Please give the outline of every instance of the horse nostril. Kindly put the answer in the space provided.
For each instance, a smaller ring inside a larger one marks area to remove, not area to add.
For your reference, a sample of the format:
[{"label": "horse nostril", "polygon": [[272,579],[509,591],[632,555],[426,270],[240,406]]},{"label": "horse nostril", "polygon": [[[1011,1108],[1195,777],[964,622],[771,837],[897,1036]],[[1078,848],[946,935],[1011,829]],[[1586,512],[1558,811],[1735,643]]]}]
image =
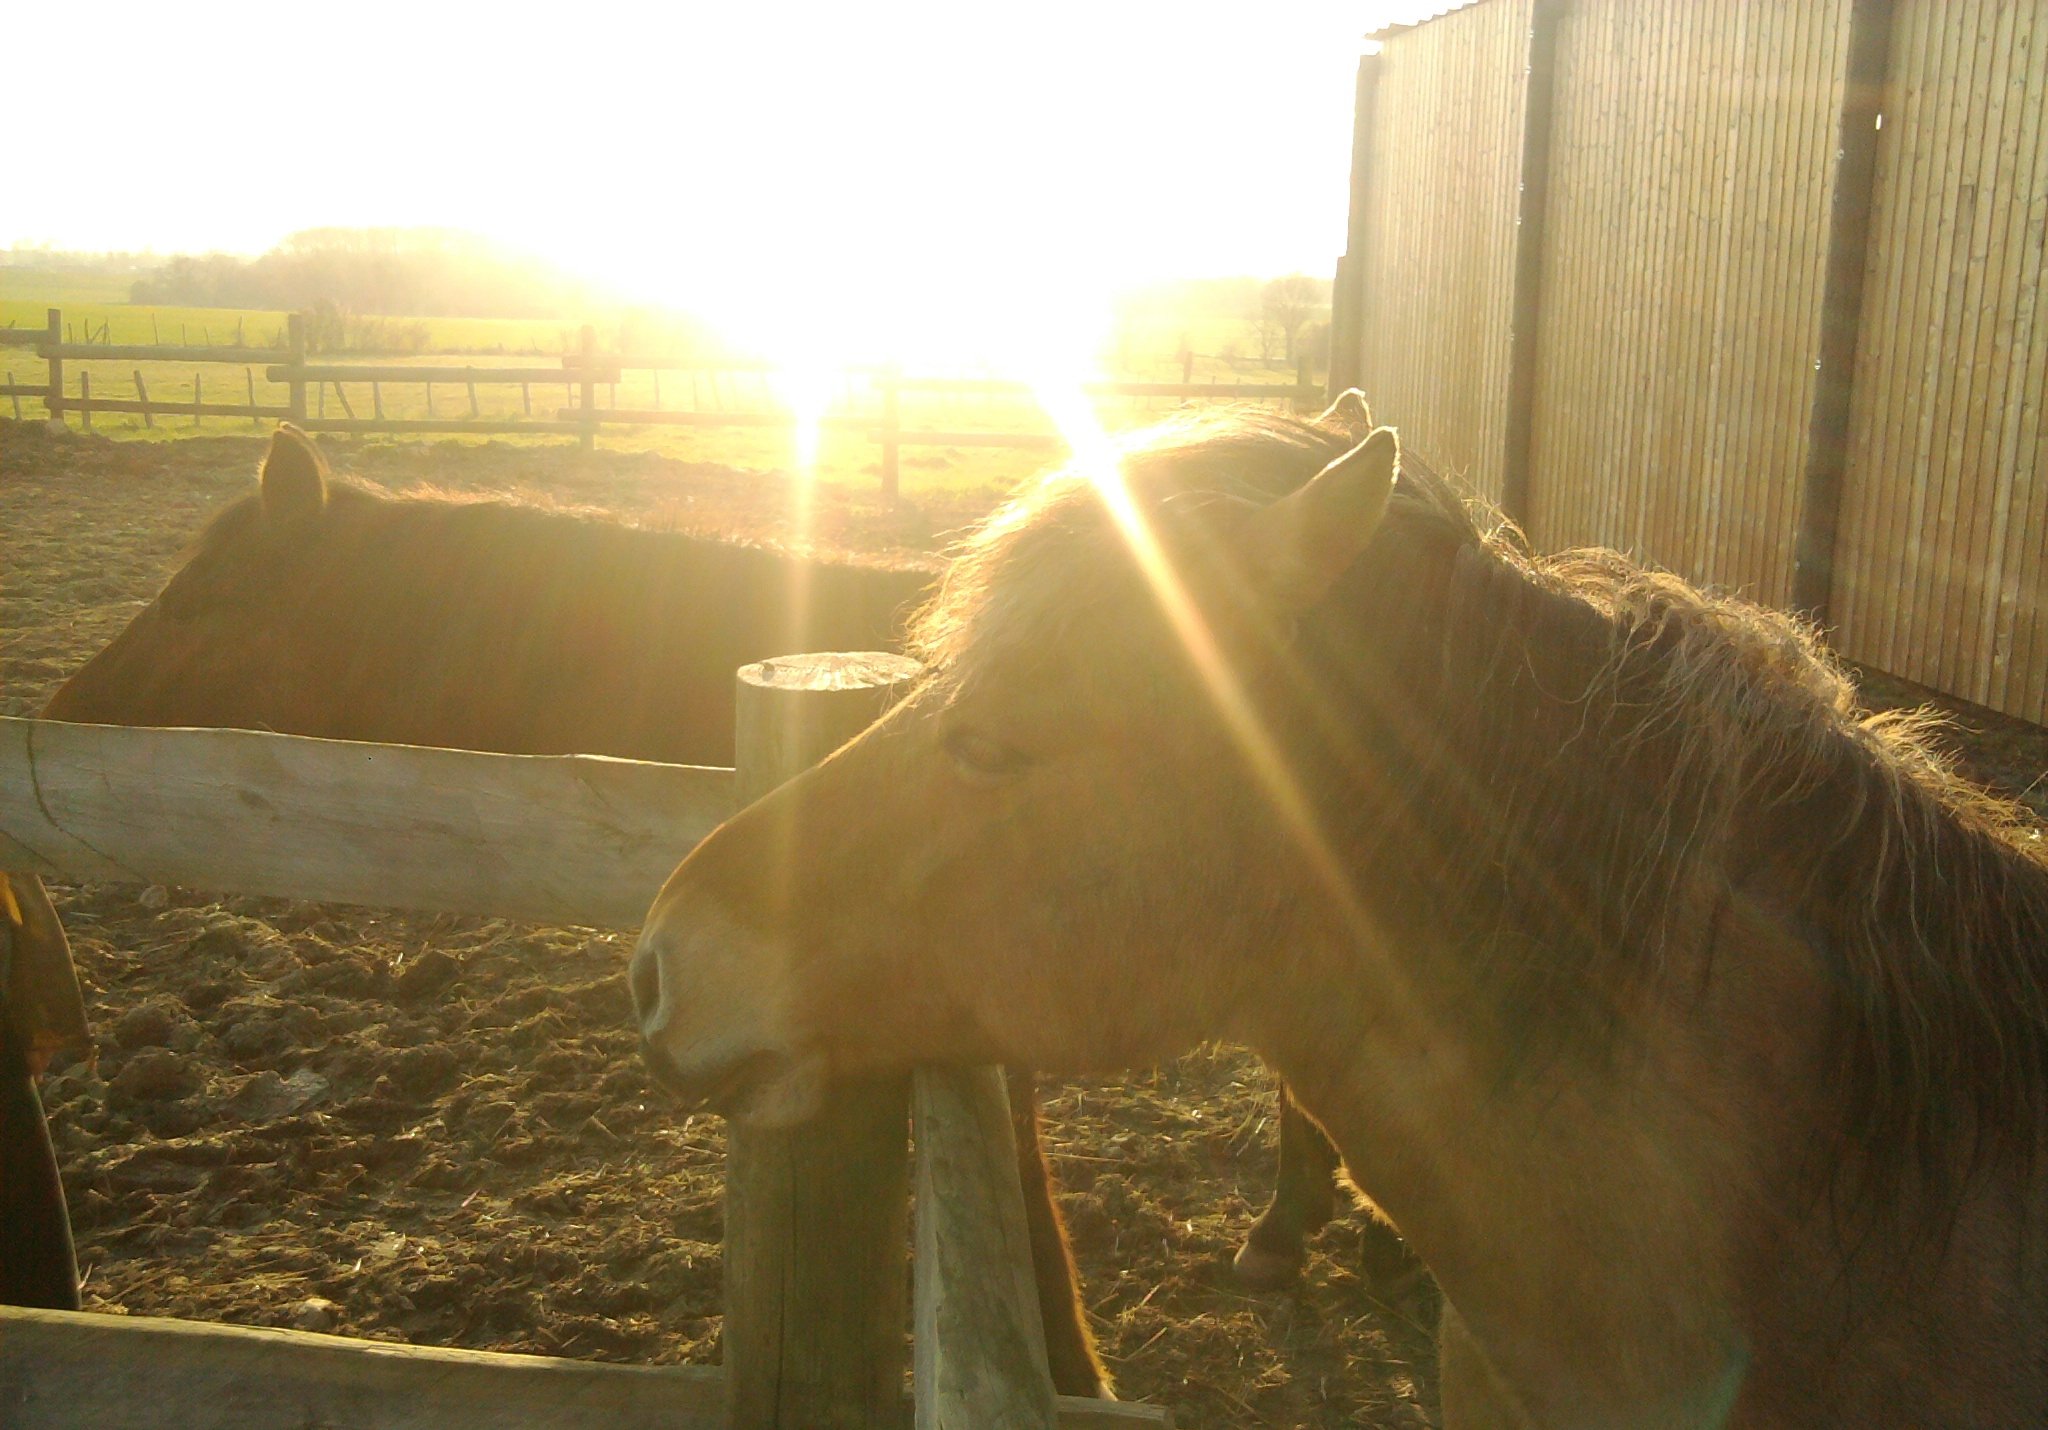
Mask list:
[{"label": "horse nostril", "polygon": [[655,1084],[665,1089],[675,1089],[681,1085],[682,1078],[673,1061],[666,1052],[653,1042],[644,1037],[640,1041],[640,1051],[644,1064]]},{"label": "horse nostril", "polygon": [[629,985],[637,1019],[644,1025],[652,1015],[659,1001],[660,979],[657,958],[644,946],[635,951],[629,967]]}]

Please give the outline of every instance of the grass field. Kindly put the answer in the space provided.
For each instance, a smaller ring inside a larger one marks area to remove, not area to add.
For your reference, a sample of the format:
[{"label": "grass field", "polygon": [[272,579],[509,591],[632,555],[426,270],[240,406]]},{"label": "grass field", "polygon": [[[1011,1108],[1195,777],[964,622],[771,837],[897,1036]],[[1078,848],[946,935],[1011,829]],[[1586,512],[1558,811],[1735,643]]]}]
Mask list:
[{"label": "grass field", "polygon": [[[50,307],[60,308],[69,340],[126,344],[281,346],[287,318],[284,312],[127,304],[125,275],[0,268],[0,326],[40,332]],[[475,414],[485,418],[551,418],[576,397],[560,379],[559,353],[576,342],[576,326],[553,321],[427,318],[425,322],[435,357],[404,359],[335,355],[329,362],[450,366],[451,354],[496,355],[490,366],[532,366],[538,380],[524,392],[513,384],[483,384],[474,391]],[[289,390],[266,379],[262,365],[72,359],[65,362],[65,392],[76,399],[86,380],[95,399],[133,399],[145,392],[153,403],[245,403],[284,406]],[[1180,380],[1179,342],[1207,350],[1193,366],[1197,382],[1284,382],[1293,373],[1231,352],[1246,345],[1228,320],[1209,315],[1179,326],[1124,335],[1117,377],[1151,381]],[[783,407],[771,378],[755,372],[628,370],[617,385],[598,388],[598,406],[634,410],[661,408],[719,412],[770,412]],[[641,450],[733,467],[785,470],[796,464],[793,436],[785,430],[750,427],[607,427],[598,436],[608,450]],[[472,395],[462,383],[351,383],[308,391],[308,417],[466,418],[472,415]],[[903,490],[1015,483],[1048,463],[1045,449],[906,445],[900,463]],[[1053,428],[1033,401],[1012,395],[910,393],[903,394],[901,420],[904,430],[1049,433]],[[261,429],[268,420],[157,412],[149,422],[141,414],[95,413],[92,430],[117,437],[168,441],[197,433]],[[862,432],[826,429],[816,461],[818,479],[860,486],[879,481],[880,448]],[[849,376],[831,397],[830,415],[857,420],[879,419],[879,400],[861,379]],[[46,385],[47,365],[30,347],[0,347],[0,368],[9,384]],[[1113,429],[1137,425],[1173,408],[1170,399],[1104,403],[1101,418]],[[44,403],[32,396],[0,400],[0,413],[28,418],[45,416]],[[440,440],[564,443],[575,440],[556,433]],[[616,319],[599,333],[600,347],[616,352],[621,333]]]},{"label": "grass field", "polygon": [[[284,346],[288,314],[280,310],[134,305],[127,302],[133,275],[0,266],[0,328],[45,329],[49,307],[60,308],[72,341],[99,340],[104,325],[108,343],[140,344]],[[553,319],[497,319],[432,317],[397,321],[427,325],[427,350],[440,353],[513,354],[557,353],[575,345],[580,324]]]},{"label": "grass field", "polygon": [[[197,393],[206,402],[286,405],[287,385],[268,381],[261,366],[68,360],[65,365],[66,392],[75,399],[86,376],[94,398],[135,399],[139,384],[154,404],[191,403]],[[598,407],[637,410],[655,408],[744,413],[773,412],[782,408],[771,379],[761,373],[635,369],[596,391]],[[733,467],[787,470],[796,462],[793,436],[785,430],[750,427],[604,426],[597,440],[609,450],[642,450]],[[309,418],[371,417],[378,409],[389,418],[465,418],[471,415],[470,393],[462,383],[325,383],[307,394]],[[921,488],[1014,483],[1044,466],[1050,457],[1043,449],[905,445],[901,459],[901,484],[907,494]],[[905,392],[900,418],[905,431],[1052,433],[1052,425],[1028,396]],[[577,400],[558,364],[534,361],[536,380],[524,394],[513,384],[480,384],[475,391],[477,413],[486,418],[551,418]],[[140,414],[95,413],[92,430],[111,436],[157,440],[268,427],[268,419],[194,417],[174,412],[156,412],[151,426]],[[827,429],[822,436],[817,466],[819,479],[857,485],[879,481],[880,447],[862,432]],[[827,413],[836,417],[879,421],[879,399],[863,380],[848,377],[833,394]],[[1175,408],[1172,399],[1133,399],[1102,403],[1099,415],[1113,429],[1139,425]],[[0,353],[11,382],[45,383],[47,366],[29,352],[11,348]],[[491,437],[434,437],[430,439],[569,444],[572,435],[535,434]],[[40,399],[21,396],[0,405],[0,413],[32,418],[46,415]],[[445,357],[398,362],[424,369],[449,363]],[[407,434],[391,434],[386,441],[422,440]],[[76,428],[82,420],[74,411],[67,419]]]}]

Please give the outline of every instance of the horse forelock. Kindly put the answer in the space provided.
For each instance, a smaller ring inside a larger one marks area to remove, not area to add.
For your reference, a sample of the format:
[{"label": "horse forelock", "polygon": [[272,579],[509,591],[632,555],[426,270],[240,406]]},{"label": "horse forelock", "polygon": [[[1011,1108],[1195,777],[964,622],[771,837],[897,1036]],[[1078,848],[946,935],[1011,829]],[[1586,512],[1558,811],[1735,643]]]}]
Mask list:
[{"label": "horse forelock", "polygon": [[[1072,464],[1046,476],[973,528],[949,552],[947,571],[935,595],[913,622],[910,647],[942,680],[961,679],[990,660],[1038,657],[1067,645],[1093,614],[1129,600],[1143,579],[1101,489],[1106,475]],[[1298,488],[1352,444],[1349,435],[1263,409],[1214,409],[1180,414],[1117,443],[1114,472],[1155,540],[1184,566],[1191,566],[1190,540],[1198,541],[1209,508],[1262,506]]]}]

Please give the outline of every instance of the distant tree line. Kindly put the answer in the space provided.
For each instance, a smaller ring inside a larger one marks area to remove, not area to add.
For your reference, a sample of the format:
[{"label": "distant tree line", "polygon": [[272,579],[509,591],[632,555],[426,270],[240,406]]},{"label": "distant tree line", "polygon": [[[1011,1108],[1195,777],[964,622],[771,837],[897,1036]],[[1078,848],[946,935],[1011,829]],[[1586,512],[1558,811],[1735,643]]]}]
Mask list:
[{"label": "distant tree line", "polygon": [[1118,303],[1118,323],[1125,331],[1141,331],[1173,324],[1205,326],[1210,332],[1231,331],[1239,335],[1223,339],[1217,356],[1255,358],[1265,363],[1293,365],[1302,354],[1318,365],[1327,362],[1328,330],[1333,286],[1330,279],[1296,273],[1266,280],[1245,276],[1180,280],[1137,288],[1124,294]]},{"label": "distant tree line", "polygon": [[0,248],[0,267],[29,267],[49,269],[70,269],[109,273],[121,273],[153,270],[162,263],[161,256],[149,251],[109,250],[76,250],[60,248],[50,243],[21,242]]},{"label": "distant tree line", "polygon": [[594,298],[588,287],[541,260],[505,250],[477,236],[443,229],[321,228],[298,232],[253,260],[222,253],[174,256],[131,286],[130,301],[139,304],[285,309],[325,314],[330,322],[344,322],[352,315],[541,318],[563,318],[586,310]]}]

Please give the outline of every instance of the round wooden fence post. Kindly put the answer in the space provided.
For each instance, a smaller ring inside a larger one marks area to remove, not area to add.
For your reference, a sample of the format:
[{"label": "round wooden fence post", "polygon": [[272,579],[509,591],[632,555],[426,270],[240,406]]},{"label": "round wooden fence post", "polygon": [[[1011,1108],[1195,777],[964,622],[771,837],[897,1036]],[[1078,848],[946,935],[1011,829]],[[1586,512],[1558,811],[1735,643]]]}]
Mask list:
[{"label": "round wooden fence post", "polygon": [[[831,1094],[819,1118],[788,1132],[729,1127],[725,1209],[724,1358],[734,1426],[847,1430],[902,1426],[906,1320],[909,1079],[896,1077],[842,1086]],[[750,665],[739,672],[736,734],[737,800],[745,805],[811,766],[863,729],[905,692],[920,667],[907,657],[877,653],[798,655]]]},{"label": "round wooden fence post", "polygon": [[45,399],[49,420],[61,422],[65,406],[63,363],[60,350],[65,337],[60,308],[49,308],[46,317],[46,349],[48,394]]},{"label": "round wooden fence post", "polygon": [[[303,370],[306,364],[307,347],[304,316],[300,311],[288,314],[287,329],[288,404],[292,421],[302,424],[307,420],[306,390]],[[324,416],[324,397],[321,410]]]}]

